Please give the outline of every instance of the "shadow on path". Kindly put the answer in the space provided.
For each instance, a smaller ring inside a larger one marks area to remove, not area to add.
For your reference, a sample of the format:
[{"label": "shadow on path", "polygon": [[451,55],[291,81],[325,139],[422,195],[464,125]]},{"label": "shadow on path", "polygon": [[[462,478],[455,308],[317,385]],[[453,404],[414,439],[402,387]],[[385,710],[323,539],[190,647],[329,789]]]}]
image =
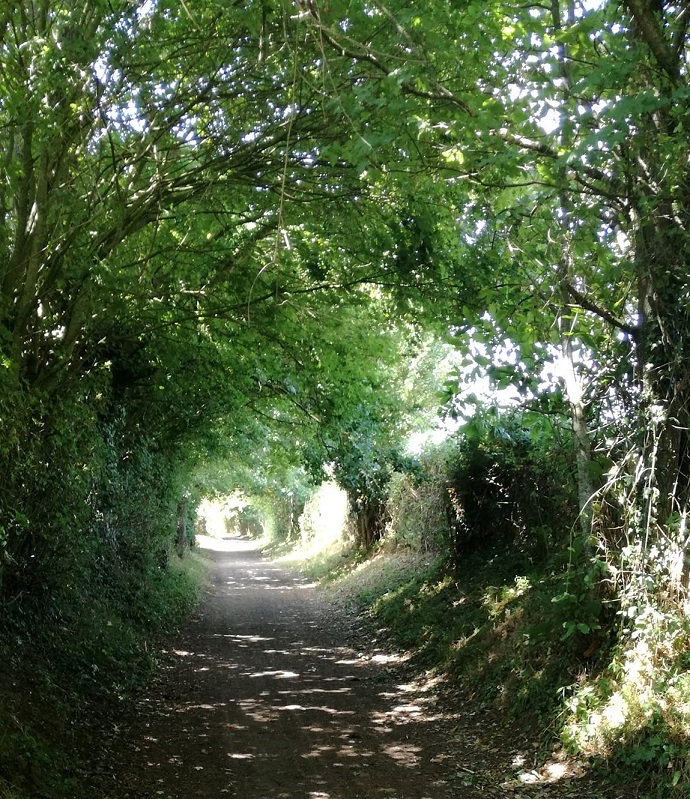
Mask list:
[{"label": "shadow on path", "polygon": [[[159,681],[115,732],[99,782],[99,799],[221,799],[225,796],[251,799],[429,799],[525,796],[525,784],[505,779],[525,771],[529,742],[507,740],[501,721],[467,711],[452,714],[437,707],[433,686],[419,679],[401,657],[380,646],[374,637],[359,630],[347,612],[327,602],[312,584],[264,559],[251,541],[238,539],[202,539],[210,565],[210,584],[198,612],[168,651]],[[560,794],[555,785],[529,786],[530,798]],[[580,794],[571,782],[566,796],[593,796],[591,789]]]},{"label": "shadow on path", "polygon": [[434,711],[433,694],[417,685],[398,681],[401,659],[377,648],[374,640],[353,649],[351,621],[342,611],[324,602],[309,583],[263,559],[252,542],[240,539],[214,541],[207,554],[211,562],[211,582],[200,610],[171,649],[158,688],[139,703],[139,713],[120,733],[125,762],[117,765],[118,797],[210,798],[227,795],[251,799],[355,799],[359,796],[386,799],[437,799],[446,787],[442,753],[423,743],[424,729],[438,720]]}]

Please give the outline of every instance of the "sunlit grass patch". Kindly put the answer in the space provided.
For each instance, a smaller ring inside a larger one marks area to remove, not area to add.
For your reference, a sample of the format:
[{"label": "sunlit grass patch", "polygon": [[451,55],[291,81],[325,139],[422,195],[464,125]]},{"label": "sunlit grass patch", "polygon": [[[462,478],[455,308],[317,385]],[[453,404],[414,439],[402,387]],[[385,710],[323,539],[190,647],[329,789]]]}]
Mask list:
[{"label": "sunlit grass patch", "polygon": [[[284,567],[297,569],[313,580],[325,582],[337,580],[340,575],[349,571],[359,561],[350,542],[335,539],[331,540],[322,539],[318,541],[311,540],[304,542],[300,541],[292,543],[288,548],[283,548],[282,553],[278,553],[275,559]],[[264,550],[270,554],[275,551],[269,546]]]},{"label": "sunlit grass patch", "polygon": [[[406,550],[399,550],[394,552],[380,552],[370,558],[360,562],[353,558],[347,570],[342,570],[334,582],[335,589],[342,595],[350,595],[360,605],[371,609],[374,614],[378,614],[381,602],[405,592],[406,586],[419,575],[428,572],[432,562],[428,555]],[[407,608],[410,613],[414,612],[414,607]]]},{"label": "sunlit grass patch", "polygon": [[174,579],[180,580],[188,597],[188,602],[192,603],[196,601],[201,590],[208,580],[207,560],[203,552],[195,548],[187,551],[183,559],[172,557],[168,567]]},{"label": "sunlit grass patch", "polygon": [[562,736],[564,744],[569,750],[584,754],[603,764],[614,762],[629,768],[650,786],[647,796],[684,799],[690,794],[690,662],[690,626],[669,613],[649,614],[637,610],[637,621],[644,620],[633,639],[625,637],[612,652],[606,669],[594,679],[573,686],[566,703]]}]

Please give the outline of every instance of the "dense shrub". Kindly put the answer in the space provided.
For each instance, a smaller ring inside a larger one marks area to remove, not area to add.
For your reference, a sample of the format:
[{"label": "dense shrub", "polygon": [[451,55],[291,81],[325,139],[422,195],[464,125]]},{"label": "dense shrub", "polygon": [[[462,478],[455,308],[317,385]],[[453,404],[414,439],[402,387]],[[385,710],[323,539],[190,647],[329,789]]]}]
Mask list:
[{"label": "dense shrub", "polygon": [[[43,496],[50,505],[40,506],[30,519],[31,527],[24,541],[14,542],[14,556],[5,570],[2,627],[0,634],[7,640],[19,641],[39,664],[64,673],[73,682],[91,683],[100,691],[108,691],[115,684],[141,679],[149,664],[143,641],[154,632],[170,627],[190,603],[190,588],[181,576],[169,568],[167,552],[172,547],[176,526],[176,505],[169,493],[170,485],[164,481],[166,467],[154,468],[153,455],[140,452],[140,458],[117,471],[106,484],[94,478],[81,494],[66,491],[63,474],[52,484],[46,480]],[[69,462],[64,465],[64,472],[71,473]]]},{"label": "dense shrub", "polygon": [[[60,773],[77,719],[83,717],[91,702],[122,696],[148,678],[155,663],[153,641],[163,632],[172,630],[195,601],[196,587],[172,556],[178,528],[180,498],[185,495],[189,465],[174,448],[166,446],[153,425],[141,425],[111,398],[106,385],[95,379],[70,393],[40,397],[36,391],[24,403],[20,383],[0,401],[7,436],[0,447],[0,611],[0,654],[5,679],[0,683],[0,793],[3,781],[41,795],[59,796],[67,782]],[[56,729],[50,737],[44,730],[44,716],[55,721]],[[20,684],[24,699],[18,707],[14,701],[15,686]],[[77,789],[66,789],[66,796],[78,795]]]},{"label": "dense shrub", "polygon": [[385,541],[423,551],[446,551],[455,562],[473,552],[511,545],[530,559],[539,559],[556,550],[568,549],[572,529],[577,517],[577,499],[572,482],[572,456],[567,436],[562,437],[548,427],[514,412],[501,415],[491,410],[480,413],[456,434],[440,444],[428,447],[414,471],[394,472],[386,488],[385,517]]},{"label": "dense shrub", "polygon": [[479,548],[505,544],[515,544],[527,555],[533,558],[544,557],[555,548],[567,546],[570,531],[577,518],[577,498],[574,491],[572,476],[574,470],[569,439],[548,426],[538,424],[516,412],[499,415],[492,409],[478,414],[448,446],[447,463],[447,485],[450,504],[451,547],[456,558]]},{"label": "dense shrub", "polygon": [[439,463],[429,459],[424,465],[427,473],[424,480],[409,474],[395,473],[389,485],[386,509],[386,524],[385,539],[386,543],[406,547],[420,552],[440,551],[447,545],[449,537],[449,495],[445,477],[439,469]]}]

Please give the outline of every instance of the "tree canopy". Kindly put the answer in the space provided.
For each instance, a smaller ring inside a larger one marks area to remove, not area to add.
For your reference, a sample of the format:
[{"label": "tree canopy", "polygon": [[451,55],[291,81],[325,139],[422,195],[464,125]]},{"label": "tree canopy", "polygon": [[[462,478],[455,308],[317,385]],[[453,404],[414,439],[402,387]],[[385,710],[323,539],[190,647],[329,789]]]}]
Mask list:
[{"label": "tree canopy", "polygon": [[[161,579],[171,546],[183,552],[197,499],[227,484],[290,498],[290,525],[296,512],[292,488],[331,474],[347,492],[363,546],[385,533],[384,505],[391,485],[410,519],[407,540],[421,541],[412,496],[432,496],[451,560],[495,526],[506,541],[518,530],[535,530],[529,557],[565,541],[548,528],[553,519],[574,530],[567,557],[585,573],[581,596],[565,590],[553,615],[572,635],[592,633],[610,607],[619,615],[621,638],[672,641],[687,617],[690,486],[690,323],[690,4],[689,0],[550,0],[545,2],[450,0],[24,0],[0,6],[0,601],[8,624],[25,625],[27,602],[65,625],[81,604],[114,602],[121,617],[142,618],[145,587]],[[462,406],[459,385],[471,373],[513,390],[521,408],[505,420],[482,408],[460,434],[455,465],[430,475],[410,456],[404,442],[444,402],[449,415]],[[451,346],[458,373],[440,377],[436,368]]]},{"label": "tree canopy", "polygon": [[[684,579],[690,472],[687,461],[689,124],[688,3],[552,0],[548,3],[381,2],[368,0],[205,2],[106,0],[30,0],[0,10],[0,410],[3,430],[0,458],[7,479],[1,502],[3,591],[17,592],[37,563],[61,557],[78,530],[91,530],[93,551],[137,538],[124,530],[145,507],[116,510],[131,485],[144,480],[161,507],[178,512],[196,465],[221,452],[246,463],[298,464],[315,472],[328,462],[359,503],[373,503],[379,482],[399,466],[407,416],[402,398],[407,361],[425,334],[450,339],[476,361],[498,380],[515,383],[532,406],[569,416],[577,458],[582,540],[591,556],[597,531],[603,541],[645,562],[652,545],[664,549],[654,568],[676,585]],[[492,349],[510,342],[513,363],[492,362]]]}]

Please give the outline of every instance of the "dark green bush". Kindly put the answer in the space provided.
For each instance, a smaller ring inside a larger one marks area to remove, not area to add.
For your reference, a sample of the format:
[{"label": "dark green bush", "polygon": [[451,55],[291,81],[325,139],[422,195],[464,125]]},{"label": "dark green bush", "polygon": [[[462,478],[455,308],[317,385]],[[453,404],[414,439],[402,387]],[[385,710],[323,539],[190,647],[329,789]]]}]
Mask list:
[{"label": "dark green bush", "polygon": [[565,548],[578,511],[572,476],[574,469],[569,438],[516,412],[500,414],[491,409],[478,413],[449,446],[447,464],[451,549],[456,560],[474,550],[513,543],[530,558],[540,559],[558,548]]}]

